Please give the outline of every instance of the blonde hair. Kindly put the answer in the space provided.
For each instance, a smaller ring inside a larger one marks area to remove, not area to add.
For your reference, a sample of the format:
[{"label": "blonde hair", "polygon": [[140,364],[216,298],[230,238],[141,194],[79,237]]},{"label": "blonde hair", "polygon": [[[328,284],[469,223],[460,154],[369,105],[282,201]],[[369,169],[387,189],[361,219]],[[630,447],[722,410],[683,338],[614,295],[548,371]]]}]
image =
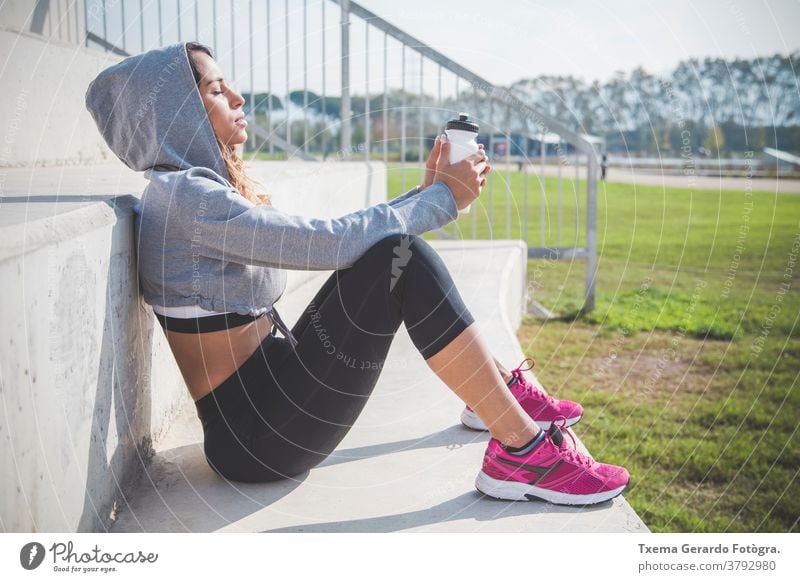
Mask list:
[{"label": "blonde hair", "polygon": [[239,193],[248,200],[257,205],[263,204],[272,206],[272,198],[269,194],[257,192],[257,188],[262,186],[246,175],[244,168],[244,162],[234,147],[229,145],[223,144],[217,141],[227,170],[230,177],[230,182]]},{"label": "blonde hair", "polygon": [[[223,144],[217,139],[218,145],[232,185],[246,199],[257,205],[263,204],[272,206],[272,200],[271,195],[265,193],[261,194],[257,192],[257,186],[262,186],[247,176],[244,169],[244,162],[234,146]],[[192,57],[192,52],[199,51],[204,53],[213,59],[213,55],[210,48],[197,42],[187,42],[185,45],[189,59],[190,66],[196,83],[200,83],[200,76]]]}]

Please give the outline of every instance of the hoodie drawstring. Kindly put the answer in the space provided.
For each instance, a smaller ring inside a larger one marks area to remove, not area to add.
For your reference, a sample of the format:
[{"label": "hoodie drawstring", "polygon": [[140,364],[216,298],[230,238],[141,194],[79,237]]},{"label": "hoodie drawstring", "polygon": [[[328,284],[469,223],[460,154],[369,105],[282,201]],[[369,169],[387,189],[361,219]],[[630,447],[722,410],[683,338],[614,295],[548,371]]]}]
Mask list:
[{"label": "hoodie drawstring", "polygon": [[289,328],[287,327],[278,313],[275,306],[273,306],[269,313],[270,313],[273,319],[274,326],[272,331],[272,335],[275,335],[275,328],[279,329],[284,337],[290,342],[292,349],[294,349],[298,343],[296,339]]}]

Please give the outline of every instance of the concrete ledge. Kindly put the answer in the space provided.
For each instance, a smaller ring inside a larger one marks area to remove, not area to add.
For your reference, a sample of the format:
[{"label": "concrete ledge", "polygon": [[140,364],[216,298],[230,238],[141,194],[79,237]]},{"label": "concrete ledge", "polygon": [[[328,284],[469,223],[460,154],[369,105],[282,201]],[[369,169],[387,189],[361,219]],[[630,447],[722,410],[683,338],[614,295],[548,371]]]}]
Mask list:
[{"label": "concrete ledge", "polygon": [[[130,493],[111,532],[362,532],[419,531],[580,532],[593,531],[644,532],[648,530],[623,498],[589,509],[565,508],[542,503],[510,503],[483,498],[473,487],[489,435],[468,430],[458,422],[463,403],[437,379],[412,344],[404,327],[400,327],[378,384],[358,421],[336,451],[317,467],[295,479],[265,484],[230,483],[215,475],[204,460],[201,428],[193,403],[187,401],[173,427],[157,447],[141,486]],[[448,266],[465,301],[497,358],[513,368],[524,358],[514,333],[523,309],[526,249],[520,241],[437,241],[432,243]],[[287,320],[294,321],[325,277],[321,277],[293,293],[291,309],[285,309]]]}]

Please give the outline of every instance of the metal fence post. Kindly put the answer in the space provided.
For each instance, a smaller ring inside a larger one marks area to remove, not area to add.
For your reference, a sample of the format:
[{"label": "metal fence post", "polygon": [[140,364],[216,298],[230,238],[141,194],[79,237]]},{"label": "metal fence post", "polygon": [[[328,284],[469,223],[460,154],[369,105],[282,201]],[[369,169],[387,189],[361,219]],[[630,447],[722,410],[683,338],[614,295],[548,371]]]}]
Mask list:
[{"label": "metal fence post", "polygon": [[[255,101],[254,72],[255,68],[253,64],[254,60],[253,41],[254,36],[253,7],[253,2],[250,0],[248,7],[249,11],[249,80],[250,88],[249,111],[250,121],[255,124]],[[255,133],[251,131],[249,134],[249,140],[251,151],[256,149]]]},{"label": "metal fence post", "polygon": [[[291,127],[289,111],[290,107],[290,47],[291,43],[290,38],[289,13],[289,0],[286,0],[284,4],[285,20],[285,42],[286,72],[285,76],[286,82],[286,94],[284,111],[286,115],[285,120],[285,125],[286,142],[290,147],[292,144]],[[292,152],[287,150],[287,158],[291,157]]]},{"label": "metal fence post", "polygon": [[[267,0],[266,7],[267,28],[266,26],[267,48],[267,117],[268,135],[273,136],[273,107],[272,109],[273,99],[272,70],[271,39],[272,35],[271,18],[271,11],[270,0]],[[274,147],[273,142],[270,138],[269,143],[269,153],[274,154]]]},{"label": "metal fence post", "polygon": [[350,159],[351,142],[350,91],[350,64],[349,59],[350,55],[349,46],[349,0],[340,0],[341,14],[341,61],[342,65],[341,84],[341,109],[340,113],[341,119],[341,149],[344,159]]},{"label": "metal fence post", "polygon": [[365,32],[365,92],[364,133],[365,161],[369,162],[371,158],[370,156],[371,150],[371,126],[370,119],[371,115],[369,89],[369,69],[370,61],[369,38],[369,23],[365,20],[365,24],[364,28]]},{"label": "metal fence post", "polygon": [[307,0],[304,0],[303,5],[303,88],[304,118],[304,152],[309,155],[309,127],[308,108],[309,104],[308,99],[308,60],[307,56],[308,48],[308,33]]},{"label": "metal fence post", "polygon": [[597,260],[597,160],[596,155],[593,151],[587,155],[587,199],[586,222],[586,274],[585,297],[583,310],[586,314],[595,308],[595,291]]}]

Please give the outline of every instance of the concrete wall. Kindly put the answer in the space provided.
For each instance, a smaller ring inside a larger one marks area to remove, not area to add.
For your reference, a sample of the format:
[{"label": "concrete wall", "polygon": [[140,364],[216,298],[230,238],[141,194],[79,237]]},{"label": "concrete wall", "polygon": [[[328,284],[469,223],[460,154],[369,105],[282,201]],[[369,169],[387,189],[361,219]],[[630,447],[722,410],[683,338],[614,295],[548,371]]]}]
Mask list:
[{"label": "concrete wall", "polygon": [[87,6],[92,10],[89,14],[90,18],[100,21],[102,17],[102,2],[98,0],[91,0],[88,6],[83,1],[70,0],[4,0],[0,5],[0,26],[17,31],[36,34],[50,41],[56,41],[77,45],[83,44],[86,34],[85,11]]},{"label": "concrete wall", "polygon": [[111,160],[113,156],[104,143],[90,115],[84,106],[84,95],[90,81],[103,69],[118,61],[120,57],[55,40],[46,41],[40,36],[7,28],[0,28],[0,53],[3,57],[2,81],[4,89],[0,94],[0,130],[4,138],[0,142],[0,167],[28,165],[41,165],[93,163]]},{"label": "concrete wall", "polygon": [[139,299],[132,240],[131,197],[116,199],[117,208],[101,203],[63,216],[59,224],[75,221],[97,225],[84,233],[0,262],[3,300],[0,304],[0,318],[7,333],[0,352],[0,385],[5,412],[2,430],[2,476],[0,481],[2,522],[7,531],[101,531],[117,493],[117,485],[133,480],[136,465],[150,454],[151,440],[165,428],[169,407],[184,394],[182,380],[162,334]]}]

